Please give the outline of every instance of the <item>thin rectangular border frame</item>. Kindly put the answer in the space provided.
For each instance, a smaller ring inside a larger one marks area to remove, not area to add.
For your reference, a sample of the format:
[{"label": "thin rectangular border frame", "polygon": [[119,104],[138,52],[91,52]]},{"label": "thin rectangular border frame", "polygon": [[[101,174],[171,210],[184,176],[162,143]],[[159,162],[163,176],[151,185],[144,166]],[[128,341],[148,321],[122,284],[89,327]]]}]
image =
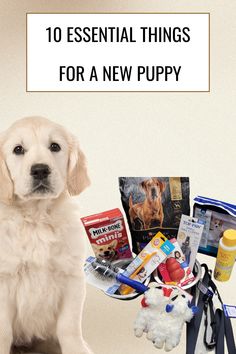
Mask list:
[{"label": "thin rectangular border frame", "polygon": [[[89,12],[31,12],[27,12],[26,15],[26,92],[29,93],[89,93],[147,93],[207,93],[211,92],[211,35],[210,28],[211,23],[211,19],[210,12],[110,12],[95,12],[97,13]],[[117,90],[117,91],[113,90],[103,91],[97,90],[93,91],[83,90],[63,91],[65,90],[51,91],[44,90],[38,91],[32,91],[28,90],[28,15],[32,14],[40,14],[44,15],[50,14],[54,15],[55,14],[81,14],[90,15],[88,14],[102,15],[119,14],[117,15],[128,14],[171,14],[203,14],[208,15],[208,90],[180,91],[165,91],[161,90],[155,91],[147,91],[133,90],[129,91],[123,90],[121,91]]]}]

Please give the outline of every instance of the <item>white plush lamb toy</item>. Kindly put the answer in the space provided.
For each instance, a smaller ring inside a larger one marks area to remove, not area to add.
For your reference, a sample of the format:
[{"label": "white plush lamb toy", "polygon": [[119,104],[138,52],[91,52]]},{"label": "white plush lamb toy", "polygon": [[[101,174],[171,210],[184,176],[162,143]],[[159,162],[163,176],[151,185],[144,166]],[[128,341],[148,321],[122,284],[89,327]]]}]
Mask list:
[{"label": "white plush lamb toy", "polygon": [[196,311],[196,307],[190,307],[188,298],[177,288],[173,289],[160,287],[152,287],[144,295],[144,297],[141,303],[142,307],[138,314],[134,324],[134,329],[136,337],[142,337],[143,332],[147,333],[147,338],[153,342],[156,348],[162,348],[165,344],[165,350],[170,351],[179,344],[183,325],[186,321],[190,321]]},{"label": "white plush lamb toy", "polygon": [[166,296],[164,296],[164,289],[161,285],[160,287],[151,287],[146,293],[145,291],[144,297],[141,302],[142,306],[138,314],[134,324],[134,332],[137,337],[142,337],[143,332],[148,333],[155,328],[156,321],[160,321],[160,315],[166,311],[166,306],[170,299]]},{"label": "white plush lamb toy", "polygon": [[148,339],[152,340],[156,348],[162,348],[165,344],[165,351],[170,351],[179,344],[183,326],[186,321],[189,322],[192,318],[197,309],[195,306],[190,307],[188,300],[184,294],[178,293],[177,296],[175,290],[170,298],[169,304],[166,307],[166,313],[162,315],[162,321],[156,321],[154,326],[152,326],[152,330],[148,333]]}]

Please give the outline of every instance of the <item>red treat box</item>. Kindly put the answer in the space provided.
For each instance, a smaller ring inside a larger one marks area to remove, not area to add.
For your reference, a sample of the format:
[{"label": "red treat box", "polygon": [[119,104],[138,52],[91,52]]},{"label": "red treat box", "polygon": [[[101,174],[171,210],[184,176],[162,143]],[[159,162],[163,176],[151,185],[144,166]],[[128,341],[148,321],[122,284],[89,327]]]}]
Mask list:
[{"label": "red treat box", "polygon": [[132,254],[130,248],[127,233],[123,216],[120,210],[117,208],[111,210],[85,217],[81,218],[81,220],[84,226],[90,242],[96,257],[102,259],[109,261],[113,261],[119,259],[127,258],[131,258]]}]

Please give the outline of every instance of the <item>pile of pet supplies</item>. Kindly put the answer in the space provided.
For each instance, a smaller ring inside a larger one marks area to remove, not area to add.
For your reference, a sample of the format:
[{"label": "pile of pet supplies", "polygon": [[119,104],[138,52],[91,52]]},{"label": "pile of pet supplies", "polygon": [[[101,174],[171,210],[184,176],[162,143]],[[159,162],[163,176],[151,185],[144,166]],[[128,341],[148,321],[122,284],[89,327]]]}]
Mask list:
[{"label": "pile of pet supplies", "polygon": [[187,322],[186,354],[194,354],[199,338],[199,329],[204,326],[203,345],[209,350],[214,350],[218,354],[224,354],[224,341],[225,339],[229,354],[236,354],[234,338],[230,317],[236,317],[236,306],[224,304],[211,276],[212,272],[205,264],[200,264],[196,259],[198,251],[217,258],[214,273],[215,280],[224,281],[229,280],[236,256],[236,206],[231,204],[208,198],[198,197],[194,199],[193,216],[190,216],[189,185],[189,177],[119,177],[119,184],[122,203],[128,222],[132,243],[132,253],[123,216],[119,208],[86,217],[81,218],[92,247],[95,256],[90,256],[86,261],[84,269],[86,276],[87,282],[102,290],[108,295],[114,298],[124,300],[133,299],[142,294],[141,307],[134,322],[134,332],[137,337],[141,337],[145,332],[147,338],[157,348],[163,348],[168,352],[179,344],[184,323]]}]

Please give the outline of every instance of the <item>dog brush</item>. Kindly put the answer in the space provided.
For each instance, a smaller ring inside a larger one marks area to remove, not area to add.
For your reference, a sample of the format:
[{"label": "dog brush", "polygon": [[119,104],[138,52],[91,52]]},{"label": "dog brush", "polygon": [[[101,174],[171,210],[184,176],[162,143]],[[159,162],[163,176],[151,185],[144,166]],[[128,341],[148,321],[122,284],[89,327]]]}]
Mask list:
[{"label": "dog brush", "polygon": [[139,282],[129,278],[125,276],[121,273],[119,268],[115,267],[114,267],[108,262],[103,260],[95,259],[91,264],[91,265],[94,270],[98,275],[99,279],[104,280],[115,280],[120,283],[125,284],[131,287],[137,291],[137,292],[142,293],[146,292],[149,288],[143,284]]}]

